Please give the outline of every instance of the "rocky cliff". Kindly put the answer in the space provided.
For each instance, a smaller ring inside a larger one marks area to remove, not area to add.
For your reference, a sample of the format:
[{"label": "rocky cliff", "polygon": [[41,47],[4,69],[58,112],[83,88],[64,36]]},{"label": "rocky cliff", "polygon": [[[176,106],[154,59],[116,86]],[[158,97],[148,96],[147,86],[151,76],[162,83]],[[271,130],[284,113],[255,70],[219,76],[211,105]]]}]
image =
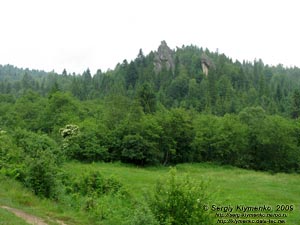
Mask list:
[{"label": "rocky cliff", "polygon": [[174,53],[169,47],[165,41],[162,41],[157,51],[156,53],[155,51],[154,62],[154,67],[155,73],[159,73],[163,68],[166,68],[168,71],[171,70],[174,72],[175,66]]}]

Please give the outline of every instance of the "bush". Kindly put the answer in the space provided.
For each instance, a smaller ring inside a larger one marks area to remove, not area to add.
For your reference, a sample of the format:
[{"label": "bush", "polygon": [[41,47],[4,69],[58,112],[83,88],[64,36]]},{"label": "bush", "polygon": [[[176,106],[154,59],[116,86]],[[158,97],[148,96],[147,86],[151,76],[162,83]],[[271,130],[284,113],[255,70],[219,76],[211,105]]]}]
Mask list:
[{"label": "bush", "polygon": [[206,186],[203,181],[197,182],[192,180],[188,177],[182,178],[182,179],[177,176],[175,169],[172,169],[169,174],[169,177],[165,180],[157,182],[156,188],[154,192],[154,196],[150,198],[149,202],[151,210],[160,224],[181,225],[187,224],[192,225],[202,224],[203,225],[207,224],[208,225],[212,224],[212,221],[209,215],[204,210],[204,204],[206,204],[208,200],[208,196]]},{"label": "bush", "polygon": [[122,156],[121,158],[122,162],[129,163],[133,163],[137,165],[144,165],[153,160],[154,162],[154,155],[150,154],[156,150],[152,147],[151,143],[144,139],[141,135],[138,134],[134,135],[128,135],[123,138],[122,143]]},{"label": "bush", "polygon": [[243,167],[247,167],[249,155],[247,151],[248,145],[248,131],[247,126],[239,121],[238,117],[231,115],[226,115],[223,117],[219,117],[208,115],[201,115],[195,120],[194,125],[196,132],[196,136],[193,142],[193,146],[195,154],[198,154],[198,160],[201,161],[201,159],[205,161],[214,161],[222,164],[226,164]]},{"label": "bush", "polygon": [[130,224],[135,225],[157,225],[159,224],[152,212],[146,204],[142,204],[138,206],[135,211],[132,219]]},{"label": "bush", "polygon": [[35,158],[27,158],[25,162],[25,180],[24,182],[27,187],[31,188],[36,195],[41,196],[48,198],[57,198],[57,175],[58,169],[56,164],[52,153],[48,151],[38,151],[39,157]]},{"label": "bush", "polygon": [[72,193],[78,193],[83,196],[98,196],[98,197],[105,194],[113,194],[118,192],[121,191],[123,186],[121,182],[120,182],[115,178],[111,177],[107,178],[105,178],[97,171],[89,171],[76,178],[66,175],[63,182],[66,186],[67,190],[67,192]]},{"label": "bush", "polygon": [[[152,115],[144,115],[143,112],[141,117],[137,116],[131,116],[134,118],[130,118],[122,123],[118,129],[120,136],[121,140],[120,147],[121,151],[120,153],[121,157],[121,161],[127,163],[131,163],[144,166],[144,165],[157,164],[162,160],[162,154],[159,149],[159,143],[162,130],[159,124]],[[138,110],[133,113],[139,114]]]},{"label": "bush", "polygon": [[22,150],[15,145],[12,137],[6,132],[0,129],[0,170],[4,175],[17,179],[22,179],[22,172],[21,174],[23,160],[24,158],[24,154]]},{"label": "bush", "polygon": [[62,148],[65,155],[69,158],[84,161],[90,162],[95,161],[106,161],[108,158],[107,148],[102,145],[102,141],[97,131],[92,128],[94,127],[88,127],[82,132],[80,131],[78,126],[69,124],[64,127],[60,129],[60,134],[64,139]]},{"label": "bush", "polygon": [[296,130],[297,126],[293,122],[278,116],[268,116],[264,122],[266,126],[257,131],[256,144],[257,147],[253,153],[256,164],[255,169],[272,171],[273,172],[294,172],[299,170],[300,164],[300,151],[299,149]]},{"label": "bush", "polygon": [[58,146],[56,142],[45,134],[36,133],[25,130],[20,129],[16,129],[14,132],[14,137],[16,145],[23,150],[27,157],[28,156],[29,156],[33,158],[38,158],[40,154],[41,151],[48,151],[52,153],[52,157],[56,156],[55,159],[60,160],[62,159],[62,153],[58,150]]}]

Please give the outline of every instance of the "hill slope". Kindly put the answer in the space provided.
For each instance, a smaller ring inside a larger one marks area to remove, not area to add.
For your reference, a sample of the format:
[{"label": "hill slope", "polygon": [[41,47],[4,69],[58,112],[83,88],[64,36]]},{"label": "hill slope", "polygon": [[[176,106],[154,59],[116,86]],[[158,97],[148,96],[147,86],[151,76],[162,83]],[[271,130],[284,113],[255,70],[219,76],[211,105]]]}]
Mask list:
[{"label": "hill slope", "polygon": [[[130,62],[126,60],[116,65],[115,69],[103,73],[100,69],[93,76],[88,69],[80,75],[69,74],[64,70],[62,74],[48,73],[41,71],[19,69],[10,65],[0,67],[0,93],[19,96],[27,90],[31,89],[45,96],[55,90],[71,92],[77,99],[84,100],[102,98],[108,95],[117,94],[133,98],[146,87],[155,94],[157,101],[167,107],[178,107],[191,108],[201,111],[211,112],[217,115],[223,115],[227,113],[239,113],[244,107],[255,106],[261,106],[270,114],[279,114],[290,117],[298,117],[297,105],[293,102],[300,83],[300,69],[296,67],[292,68],[286,68],[281,65],[273,66],[265,65],[262,60],[255,60],[254,62],[240,61],[233,62],[228,56],[200,48],[196,46],[183,46],[173,51],[169,46],[163,40],[157,51],[150,52],[146,57],[140,49],[136,59]],[[211,64],[207,77],[203,71],[204,65]]]},{"label": "hill slope", "polygon": [[[181,164],[176,167],[179,175],[182,176],[187,173],[194,179],[202,179],[209,180],[209,191],[212,195],[212,199],[210,205],[227,206],[235,206],[239,205],[250,206],[256,206],[265,205],[270,206],[275,210],[271,212],[276,213],[277,205],[291,205],[294,207],[292,211],[283,211],[287,214],[287,218],[282,218],[290,225],[296,225],[300,219],[299,175],[289,174],[280,174],[272,175],[267,173],[244,170],[231,167],[223,167],[210,164]],[[134,212],[134,208],[128,207],[127,203],[121,203],[115,198],[110,199],[107,197],[101,199],[103,205],[101,212],[97,211],[102,215],[111,215],[107,217],[104,216],[102,220],[97,217],[93,217],[93,211],[86,211],[81,208],[70,205],[71,199],[56,203],[43,200],[39,200],[10,181],[2,184],[0,188],[0,204],[7,204],[25,209],[33,214],[38,214],[43,217],[51,216],[53,218],[59,218],[67,224],[115,224],[124,221],[120,224],[126,224],[128,217],[132,216]],[[135,205],[144,201],[145,194],[153,191],[157,180],[165,178],[169,168],[162,167],[138,168],[131,166],[120,164],[103,163],[91,164],[69,163],[64,166],[64,170],[71,171],[78,176],[83,173],[90,171],[99,171],[104,176],[113,176],[124,184],[132,197]],[[118,202],[113,203],[113,199]],[[212,212],[215,218],[215,212]]]}]

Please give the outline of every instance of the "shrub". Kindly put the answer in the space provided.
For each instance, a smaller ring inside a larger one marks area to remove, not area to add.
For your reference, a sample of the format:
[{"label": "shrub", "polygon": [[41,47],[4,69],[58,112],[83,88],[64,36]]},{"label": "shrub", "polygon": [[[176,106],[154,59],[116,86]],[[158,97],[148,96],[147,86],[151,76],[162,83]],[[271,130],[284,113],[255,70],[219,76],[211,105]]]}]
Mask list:
[{"label": "shrub", "polygon": [[60,129],[60,135],[64,138],[62,147],[63,151],[68,158],[84,161],[92,162],[93,161],[105,161],[108,157],[107,148],[103,146],[101,142],[101,138],[99,138],[98,132],[94,130],[90,127],[86,128],[82,133],[77,125],[66,125],[65,127]]},{"label": "shrub", "polygon": [[45,134],[41,134],[32,132],[25,130],[20,129],[16,129],[14,132],[14,137],[16,145],[23,150],[27,157],[28,156],[29,156],[33,158],[38,158],[40,154],[41,151],[48,151],[52,153],[52,158],[55,154],[57,160],[62,158],[61,157],[61,152],[58,151],[58,146],[56,142]]},{"label": "shrub", "polygon": [[263,127],[257,131],[256,143],[256,149],[253,153],[256,164],[255,169],[266,170],[274,172],[293,172],[299,170],[300,160],[300,153],[299,146],[297,146],[297,135],[296,128],[297,128],[293,122],[278,116],[268,116],[264,122],[266,126]]},{"label": "shrub", "polygon": [[22,179],[23,176],[21,171],[23,166],[22,165],[24,158],[24,154],[22,150],[15,145],[12,137],[6,132],[0,129],[0,167],[1,173],[2,173],[7,176],[17,179]]},{"label": "shrub", "polygon": [[203,225],[208,224],[208,225],[212,224],[210,216],[204,210],[204,205],[208,200],[208,196],[206,186],[203,181],[197,182],[190,179],[189,177],[179,178],[176,173],[176,169],[172,169],[169,174],[169,176],[166,180],[157,182],[156,188],[154,192],[154,196],[150,198],[149,202],[151,210],[160,224],[181,225],[187,224],[192,225],[201,224]]},{"label": "shrub", "polygon": [[121,144],[120,149],[121,161],[127,163],[131,163],[144,166],[144,165],[157,164],[162,160],[162,154],[159,150],[159,143],[162,130],[160,126],[157,122],[152,115],[143,115],[139,120],[133,120],[136,118],[129,119],[122,124],[119,128],[119,132],[121,137]]},{"label": "shrub", "polygon": [[63,181],[66,186],[67,192],[72,193],[78,193],[83,196],[99,196],[110,193],[113,194],[118,192],[121,191],[123,186],[121,182],[119,182],[116,178],[112,177],[106,178],[101,175],[98,171],[89,171],[76,178],[68,176],[68,175],[65,176]]},{"label": "shrub", "polygon": [[132,219],[130,224],[135,225],[157,225],[159,224],[154,215],[147,205],[146,204],[142,204],[138,206],[135,211]]},{"label": "shrub", "polygon": [[[15,140],[4,132],[1,132],[0,137],[0,168],[2,173],[10,177],[12,177],[22,182],[25,186],[30,188],[37,195],[49,198],[56,198],[57,176],[57,158],[54,154],[57,149],[54,141],[45,135],[41,135],[19,129],[15,131],[14,136]],[[17,145],[14,144],[15,141]]]},{"label": "shrub", "polygon": [[194,153],[200,155],[199,160],[214,161],[222,164],[237,165],[235,166],[247,167],[247,159],[250,157],[247,151],[248,143],[248,133],[247,126],[239,121],[238,117],[231,115],[225,115],[223,118],[209,115],[201,115],[195,120],[194,125],[196,132],[196,136],[193,142]]},{"label": "shrub", "polygon": [[24,182],[27,187],[31,188],[36,195],[41,196],[48,198],[57,198],[57,173],[58,169],[56,164],[52,153],[48,151],[39,151],[38,153],[39,157],[33,158],[27,158],[25,162],[26,167],[25,170],[25,180]]}]

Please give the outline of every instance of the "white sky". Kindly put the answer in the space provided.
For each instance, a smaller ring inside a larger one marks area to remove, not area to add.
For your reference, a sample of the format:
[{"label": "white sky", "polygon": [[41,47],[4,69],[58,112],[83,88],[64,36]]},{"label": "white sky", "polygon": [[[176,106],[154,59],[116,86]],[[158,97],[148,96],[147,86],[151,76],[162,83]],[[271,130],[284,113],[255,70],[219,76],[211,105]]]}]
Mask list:
[{"label": "white sky", "polygon": [[265,63],[274,64],[282,63],[287,66],[295,65],[300,67],[300,33],[299,29],[300,15],[300,1],[296,0],[122,0],[0,0],[0,64],[12,64],[19,67],[35,69],[42,69],[48,71],[54,70],[60,74],[65,67],[70,72],[82,73],[88,66],[94,74],[99,68],[105,71],[109,68],[113,69],[117,63],[126,59],[130,61],[136,57],[141,47],[146,55],[152,50],[156,50],[161,40],[165,40],[173,50],[178,46],[193,44],[214,51],[218,48],[220,53],[224,53],[234,59],[251,61],[255,58],[262,58]]}]

